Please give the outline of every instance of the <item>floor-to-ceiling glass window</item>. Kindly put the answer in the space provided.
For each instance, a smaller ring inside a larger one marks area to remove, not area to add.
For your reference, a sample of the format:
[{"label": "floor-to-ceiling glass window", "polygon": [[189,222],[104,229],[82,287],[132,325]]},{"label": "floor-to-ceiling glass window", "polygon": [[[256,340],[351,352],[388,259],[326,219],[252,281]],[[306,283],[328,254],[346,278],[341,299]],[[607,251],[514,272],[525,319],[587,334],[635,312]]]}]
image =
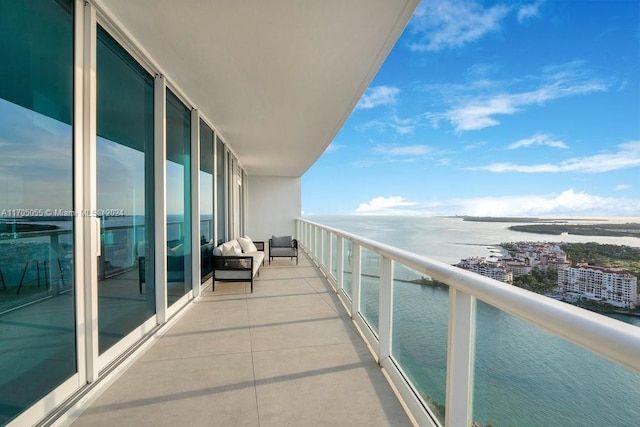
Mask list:
[{"label": "floor-to-ceiling glass window", "polygon": [[73,2],[64,0],[52,1],[23,0],[19,1],[0,1],[0,425],[4,425],[77,372],[73,261],[73,140],[72,136],[73,74]]},{"label": "floor-to-ceiling glass window", "polygon": [[167,285],[168,305],[172,304],[191,289],[190,267],[191,263],[191,222],[190,218],[191,200],[190,164],[191,124],[191,112],[171,90],[167,89],[166,104],[166,188],[167,254]]},{"label": "floor-to-ceiling glass window", "polygon": [[213,166],[214,132],[201,119],[200,124],[200,189],[199,193],[200,199],[200,222],[201,270],[201,282],[205,281],[210,277],[212,272],[211,257],[211,249],[215,242],[211,242],[214,236],[214,222],[213,211],[214,207],[213,194]]},{"label": "floor-to-ceiling glass window", "polygon": [[119,44],[99,26],[97,36],[97,147],[96,152],[97,174],[97,207],[101,220],[101,255],[98,260],[98,302],[99,350],[101,354],[141,324],[155,313],[155,296],[153,274],[153,148],[154,137],[153,120],[153,77],[140,66]]},{"label": "floor-to-ceiling glass window", "polygon": [[224,144],[220,139],[216,138],[216,201],[217,223],[217,243],[219,244],[227,240],[226,229],[226,205],[225,198],[226,178],[225,180],[226,150]]}]

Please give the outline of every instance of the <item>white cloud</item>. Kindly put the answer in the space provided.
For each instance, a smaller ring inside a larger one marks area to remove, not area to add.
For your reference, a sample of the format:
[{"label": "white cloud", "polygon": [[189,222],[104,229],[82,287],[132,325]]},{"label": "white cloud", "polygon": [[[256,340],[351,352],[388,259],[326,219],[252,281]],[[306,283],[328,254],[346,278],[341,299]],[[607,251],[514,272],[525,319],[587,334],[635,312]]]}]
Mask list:
[{"label": "white cloud", "polygon": [[332,153],[340,150],[346,147],[347,146],[339,144],[333,143],[332,143],[325,149],[325,153]]},{"label": "white cloud", "polygon": [[632,188],[632,186],[627,184],[620,184],[615,187],[615,190],[620,191],[630,189]]},{"label": "white cloud", "polygon": [[390,214],[397,211],[397,209],[416,205],[416,203],[408,201],[402,197],[397,196],[384,197],[380,196],[372,199],[367,203],[361,203],[355,212],[357,213],[374,214]]},{"label": "white cloud", "polygon": [[400,92],[400,89],[390,86],[384,86],[371,87],[367,89],[358,103],[355,109],[370,109],[382,105],[396,104],[397,96]]},{"label": "white cloud", "polygon": [[522,7],[518,8],[517,15],[518,21],[521,22],[531,18],[537,17],[539,14],[539,8],[542,2],[537,0],[535,3],[521,6]]},{"label": "white cloud", "polygon": [[500,122],[492,117],[495,115],[510,115],[519,111],[519,105],[515,100],[513,95],[498,95],[490,99],[472,101],[467,104],[452,109],[442,115],[446,118],[454,125],[457,132],[463,131],[476,130],[498,125]]},{"label": "white cloud", "polygon": [[510,144],[507,148],[511,150],[523,147],[529,147],[533,145],[540,145],[547,146],[555,148],[567,149],[568,147],[563,141],[555,140],[550,135],[542,133],[537,133],[528,138],[522,139]]},{"label": "white cloud", "polygon": [[433,151],[433,148],[425,145],[411,145],[409,146],[377,146],[374,150],[375,153],[380,154],[396,156],[418,156],[427,154]]},{"label": "white cloud", "polygon": [[479,4],[473,1],[430,0],[421,4],[417,9],[410,26],[419,39],[409,46],[413,51],[437,51],[448,48],[456,48],[477,40],[488,34],[499,30],[501,22],[510,10],[509,6],[499,5],[488,8],[484,8]]},{"label": "white cloud", "polygon": [[[536,76],[529,76],[526,80],[491,81],[489,85],[485,79],[473,82],[465,86],[455,85],[441,85],[422,88],[428,90],[438,90],[444,98],[444,102],[453,106],[443,113],[428,113],[423,115],[431,121],[436,128],[441,120],[447,120],[452,124],[457,132],[477,130],[501,124],[496,116],[505,115],[513,115],[532,105],[541,105],[547,102],[562,98],[605,91],[609,88],[601,81],[589,77],[582,61],[573,61],[568,63],[546,67]],[[508,87],[520,85],[519,89]]]},{"label": "white cloud", "polygon": [[469,143],[465,144],[464,149],[466,151],[474,150],[482,147],[488,144],[487,143],[486,141],[479,141],[481,142]]},{"label": "white cloud", "polygon": [[355,213],[366,214],[405,215],[459,215],[482,216],[583,216],[587,217],[600,216],[619,216],[636,217],[640,211],[640,199],[634,199],[597,196],[582,192],[569,189],[559,193],[536,195],[537,194],[493,197],[457,198],[440,201],[420,203],[407,201],[401,197],[380,197],[372,199],[369,203],[361,204]]},{"label": "white cloud", "polygon": [[359,126],[359,130],[366,131],[370,129],[374,129],[383,134],[388,129],[392,129],[398,134],[402,136],[409,134],[411,134],[420,123],[419,118],[401,118],[394,114],[384,120],[379,119],[370,121]]},{"label": "white cloud", "polygon": [[569,159],[557,164],[545,163],[547,164],[521,165],[510,163],[494,163],[489,165],[470,169],[475,170],[484,170],[497,173],[508,172],[534,173],[557,172],[569,172],[598,173],[634,167],[640,167],[640,141],[634,141],[618,145],[618,152],[599,154],[587,157],[578,157]]},{"label": "white cloud", "polygon": [[597,215],[608,216],[634,216],[640,212],[640,200],[624,199],[591,195],[584,192],[577,192],[572,189],[568,189],[560,194],[494,197],[489,197],[469,199],[461,199],[449,201],[449,205],[456,205],[461,215],[488,216],[515,216],[576,215],[593,216]]},{"label": "white cloud", "polygon": [[640,200],[621,199],[613,197],[601,197],[569,189],[559,194],[519,196],[511,197],[490,197],[460,200],[458,204],[463,215],[491,216],[520,216],[553,215],[587,215],[592,216],[596,215],[609,216],[634,216],[640,212]]}]

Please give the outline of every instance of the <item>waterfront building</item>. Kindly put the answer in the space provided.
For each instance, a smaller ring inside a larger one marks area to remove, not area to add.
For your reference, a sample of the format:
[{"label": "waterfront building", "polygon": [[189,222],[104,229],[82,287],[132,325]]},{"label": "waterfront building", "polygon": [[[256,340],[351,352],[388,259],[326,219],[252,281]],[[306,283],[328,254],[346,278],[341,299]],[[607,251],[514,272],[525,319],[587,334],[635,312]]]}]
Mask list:
[{"label": "waterfront building", "polygon": [[592,266],[585,263],[579,263],[574,267],[568,266],[558,270],[558,291],[570,293],[574,296],[578,295],[588,299],[605,302],[621,308],[635,308],[638,302],[637,278],[624,269],[620,268]]},{"label": "waterfront building", "polygon": [[521,260],[528,265],[535,269],[545,270],[550,269],[557,269],[565,265],[569,265],[566,254],[558,244],[546,242],[515,242],[514,258]]},{"label": "waterfront building", "polygon": [[512,284],[514,275],[512,271],[510,271],[500,262],[489,261],[484,257],[470,257],[462,260],[457,264],[455,266],[505,283]]},{"label": "waterfront building", "polygon": [[511,272],[514,278],[525,275],[530,274],[533,269],[533,267],[524,260],[517,258],[500,258],[500,263],[507,271]]}]

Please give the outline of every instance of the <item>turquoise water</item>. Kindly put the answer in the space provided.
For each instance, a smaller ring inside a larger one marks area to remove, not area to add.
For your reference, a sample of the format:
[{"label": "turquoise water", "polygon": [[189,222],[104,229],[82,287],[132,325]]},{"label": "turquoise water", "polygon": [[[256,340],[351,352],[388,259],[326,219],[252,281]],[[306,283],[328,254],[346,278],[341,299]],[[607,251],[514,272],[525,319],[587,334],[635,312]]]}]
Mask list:
[{"label": "turquoise water", "polygon": [[[477,303],[473,419],[485,425],[502,426],[640,426],[640,375],[629,371],[482,302]],[[513,232],[506,229],[509,224],[465,222],[456,218],[336,217],[310,217],[312,221],[332,226],[453,264],[466,256],[489,256],[497,243],[518,240],[577,241],[595,241],[640,247],[640,238],[598,238],[579,236],[547,236]],[[392,353],[423,396],[435,407],[445,403],[448,289],[396,281],[394,285],[394,325]],[[364,306],[375,307],[377,299],[375,282],[363,289]],[[621,320],[640,325],[640,318],[617,316]],[[368,321],[377,322],[376,316],[370,311]]]}]

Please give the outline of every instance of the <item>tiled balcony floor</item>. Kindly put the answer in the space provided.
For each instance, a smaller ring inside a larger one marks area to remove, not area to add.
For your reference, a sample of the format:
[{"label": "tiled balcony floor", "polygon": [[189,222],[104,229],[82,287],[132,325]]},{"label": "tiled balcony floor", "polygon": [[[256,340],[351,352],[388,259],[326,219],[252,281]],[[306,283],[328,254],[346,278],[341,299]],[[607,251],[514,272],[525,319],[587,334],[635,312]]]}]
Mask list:
[{"label": "tiled balcony floor", "polygon": [[215,294],[210,289],[144,354],[103,393],[72,425],[78,427],[139,425],[170,426],[396,426],[411,425],[410,420],[329,284],[306,256],[302,255],[298,266],[287,259],[278,259],[261,267],[252,295],[245,283],[217,283]]}]

